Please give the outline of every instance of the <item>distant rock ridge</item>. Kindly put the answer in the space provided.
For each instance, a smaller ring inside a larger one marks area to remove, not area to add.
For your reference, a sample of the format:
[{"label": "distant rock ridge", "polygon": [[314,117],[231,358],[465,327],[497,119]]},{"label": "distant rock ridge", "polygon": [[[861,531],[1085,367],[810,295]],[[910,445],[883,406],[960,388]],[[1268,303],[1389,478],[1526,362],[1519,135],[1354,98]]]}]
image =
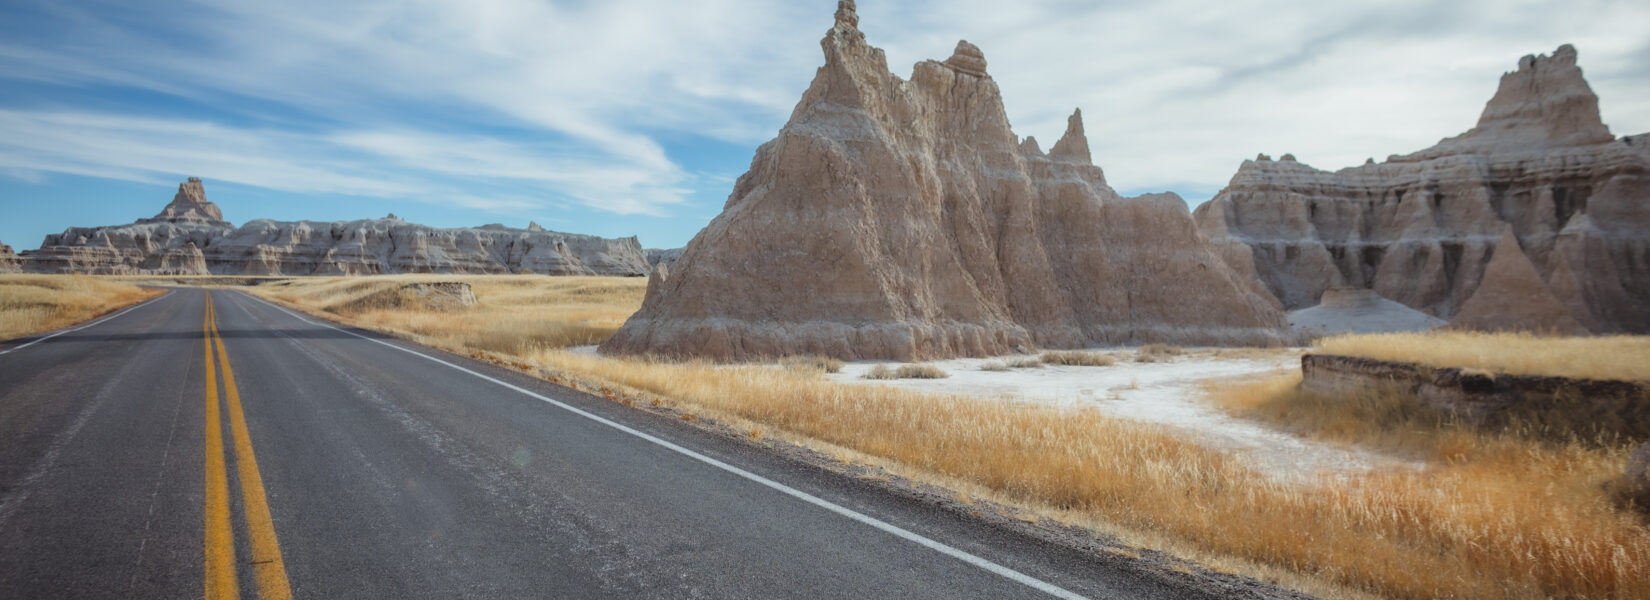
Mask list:
[{"label": "distant rock ridge", "polygon": [[673,249],[645,249],[646,259],[650,266],[656,266],[663,265],[667,267],[672,267],[682,254],[685,248],[675,248]]},{"label": "distant rock ridge", "polygon": [[392,214],[380,219],[332,222],[253,220],[238,228],[224,221],[217,206],[206,200],[201,180],[191,177],[158,216],[125,226],[72,227],[59,234],[48,235],[38,250],[22,253],[23,270],[41,273],[276,275],[349,275],[406,273],[533,273],[551,275],[647,275],[650,267],[636,237],[614,239],[493,225],[476,228],[441,229],[408,223]]},{"label": "distant rock ridge", "polygon": [[[1328,173],[1291,160],[1246,160],[1224,190],[1194,213],[1202,234],[1221,248],[1228,265],[1256,280],[1287,310],[1313,306],[1326,288],[1347,286],[1372,289],[1385,297],[1446,320],[1456,319],[1479,290],[1499,246],[1510,238],[1538,275],[1543,289],[1530,288],[1527,279],[1516,282],[1526,292],[1552,296],[1565,311],[1530,311],[1524,328],[1545,330],[1650,333],[1650,148],[1639,138],[1614,139],[1600,118],[1597,99],[1577,65],[1575,48],[1565,44],[1549,56],[1524,56],[1516,71],[1506,73],[1473,129],[1419,152]],[[1459,324],[1485,326],[1493,320],[1469,318]]]},{"label": "distant rock ridge", "polygon": [[889,72],[883,51],[866,43],[853,2],[839,2],[834,25],[821,42],[825,61],[777,137],[760,147],[719,215],[687,245],[675,264],[655,268],[642,307],[600,350],[605,353],[702,357],[735,360],[795,354],[904,360],[1001,354],[1037,348],[1160,342],[1191,344],[1278,344],[1287,334],[1282,314],[1233,273],[1200,237],[1182,199],[1170,194],[1123,198],[1106,185],[1102,171],[1091,162],[1080,113],[1071,115],[1065,135],[1045,155],[1030,137],[1022,141],[1012,130],[982,51],[962,41],[948,60],[917,62],[908,82]]}]

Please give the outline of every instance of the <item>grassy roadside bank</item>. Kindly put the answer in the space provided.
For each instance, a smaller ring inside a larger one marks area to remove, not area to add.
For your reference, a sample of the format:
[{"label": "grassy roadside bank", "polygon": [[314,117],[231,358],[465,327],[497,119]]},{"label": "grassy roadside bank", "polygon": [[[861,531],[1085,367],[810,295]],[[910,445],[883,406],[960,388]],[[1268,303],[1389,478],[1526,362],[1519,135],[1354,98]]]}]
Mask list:
[{"label": "grassy roadside bank", "polygon": [[92,276],[70,275],[0,274],[0,341],[56,329],[88,320],[160,295],[164,290],[143,289],[131,284]]},{"label": "grassy roadside bank", "polygon": [[[253,293],[323,317],[402,336],[442,349],[489,356],[551,377],[595,382],[620,402],[661,402],[751,431],[812,445],[841,458],[878,464],[905,475],[1167,549],[1211,565],[1282,582],[1315,594],[1346,597],[1367,593],[1400,598],[1650,597],[1650,535],[1639,521],[1609,505],[1596,485],[1619,470],[1624,458],[1618,450],[1527,446],[1472,439],[1463,452],[1435,456],[1426,470],[1406,469],[1343,477],[1306,487],[1275,482],[1226,455],[1183,440],[1168,431],[1079,409],[1060,409],[924,394],[879,386],[850,386],[824,382],[816,368],[599,358],[563,349],[603,338],[639,305],[644,281],[623,279],[445,276],[302,280],[251,287]],[[354,301],[404,281],[469,281],[479,304],[438,310],[364,306]]]}]

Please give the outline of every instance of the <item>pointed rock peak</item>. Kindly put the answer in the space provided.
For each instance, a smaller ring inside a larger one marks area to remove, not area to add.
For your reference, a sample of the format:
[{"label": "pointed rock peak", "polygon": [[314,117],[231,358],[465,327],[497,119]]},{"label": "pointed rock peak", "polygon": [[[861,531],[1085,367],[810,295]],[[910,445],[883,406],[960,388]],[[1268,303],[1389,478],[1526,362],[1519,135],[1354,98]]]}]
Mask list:
[{"label": "pointed rock peak", "polygon": [[1076,109],[1068,119],[1068,126],[1066,131],[1050,150],[1049,156],[1079,161],[1085,164],[1092,164],[1092,159],[1086,138],[1080,109]]},{"label": "pointed rock peak", "polygon": [[153,218],[144,221],[151,222],[223,222],[221,211],[216,205],[206,200],[203,184],[199,177],[189,177],[186,181],[180,184],[177,192],[171,202],[158,214]]},{"label": "pointed rock peak", "polygon": [[1463,305],[1451,324],[1460,327],[1489,331],[1529,331],[1568,334],[1584,334],[1588,332],[1551,291],[1521,247],[1509,224],[1494,249],[1479,286]]},{"label": "pointed rock peak", "polygon": [[1254,160],[1257,162],[1269,162],[1272,160],[1270,156],[1264,153],[1259,153]]},{"label": "pointed rock peak", "polygon": [[987,63],[981,50],[976,46],[965,40],[959,40],[952,56],[946,60],[945,64],[959,71],[985,77]]},{"label": "pointed rock peak", "polygon": [[392,212],[387,214],[382,220],[397,221],[402,221],[402,219]]},{"label": "pointed rock peak", "polygon": [[1043,153],[1038,142],[1034,136],[1028,136],[1019,144],[1019,149],[1022,154],[1033,155],[1042,155]]},{"label": "pointed rock peak", "polygon": [[829,40],[834,39],[861,42],[865,41],[864,35],[858,28],[859,20],[853,0],[839,0],[835,15],[835,23],[825,39]]},{"label": "pointed rock peak", "polygon": [[1562,145],[1582,145],[1608,142],[1614,139],[1601,119],[1597,97],[1586,81],[1577,62],[1577,52],[1573,46],[1566,44],[1557,48],[1553,55],[1529,55],[1520,59],[1518,70],[1503,74],[1497,92],[1486,105],[1475,128],[1462,136],[1467,139]]},{"label": "pointed rock peak", "polygon": [[546,230],[542,227],[534,221],[530,221],[527,230],[533,232],[541,232]]},{"label": "pointed rock peak", "polygon": [[1297,162],[1296,157],[1291,153],[1284,153],[1279,159],[1280,161],[1285,162]]},{"label": "pointed rock peak", "polygon": [[859,19],[854,0],[839,0],[835,14],[835,27],[844,30],[857,30]]}]

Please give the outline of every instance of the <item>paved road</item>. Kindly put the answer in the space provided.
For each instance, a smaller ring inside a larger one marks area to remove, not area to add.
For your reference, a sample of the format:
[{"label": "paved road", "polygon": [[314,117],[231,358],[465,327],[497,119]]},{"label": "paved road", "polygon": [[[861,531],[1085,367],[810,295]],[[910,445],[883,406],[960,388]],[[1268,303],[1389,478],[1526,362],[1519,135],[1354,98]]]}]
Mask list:
[{"label": "paved road", "polygon": [[664,418],[461,357],[311,321],[238,292],[183,289],[81,329],[0,345],[0,598],[532,598],[1197,598],[1155,578],[975,521]]}]

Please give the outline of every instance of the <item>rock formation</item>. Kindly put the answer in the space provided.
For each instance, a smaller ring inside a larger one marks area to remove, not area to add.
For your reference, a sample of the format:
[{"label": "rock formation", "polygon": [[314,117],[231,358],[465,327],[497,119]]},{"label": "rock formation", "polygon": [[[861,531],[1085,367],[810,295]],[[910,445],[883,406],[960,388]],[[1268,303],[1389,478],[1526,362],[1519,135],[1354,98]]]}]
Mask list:
[{"label": "rock formation", "polygon": [[1286,309],[1313,305],[1325,289],[1344,286],[1371,288],[1383,296],[1441,318],[1456,319],[1476,294],[1501,241],[1513,239],[1519,246],[1506,254],[1521,254],[1539,275],[1539,297],[1549,294],[1567,310],[1523,313],[1528,328],[1570,330],[1570,320],[1594,332],[1650,332],[1650,148],[1643,136],[1614,139],[1600,118],[1597,99],[1576,63],[1576,50],[1565,44],[1551,56],[1524,56],[1517,71],[1507,73],[1473,129],[1417,153],[1332,172],[1321,171],[1291,159],[1245,161],[1226,189],[1196,211],[1199,228],[1235,270],[1257,280]]},{"label": "rock formation", "polygon": [[1488,331],[1529,331],[1570,335],[1586,334],[1587,330],[1574,319],[1569,309],[1556,298],[1522,249],[1509,224],[1498,242],[1477,288],[1462,306],[1452,323],[1457,326]]},{"label": "rock formation", "polygon": [[74,227],[46,237],[39,250],[23,253],[23,266],[26,271],[46,273],[276,275],[342,275],[404,273],[526,273],[557,275],[646,275],[649,267],[636,237],[617,239],[490,225],[477,228],[438,229],[406,222],[392,214],[382,219],[332,222],[254,220],[238,228],[223,220],[220,209],[206,199],[200,179],[190,178],[160,215],[126,226]]},{"label": "rock formation", "polygon": [[839,3],[835,25],[821,42],[826,60],[777,138],[761,146],[719,215],[689,243],[673,267],[654,271],[642,308],[601,348],[601,352],[739,359],[795,354],[904,360],[1008,353],[1018,349],[1157,342],[1192,344],[1277,344],[1287,335],[1281,314],[1236,277],[1199,235],[1183,201],[1170,193],[1123,199],[1106,184],[1102,171],[1091,163],[1080,114],[1072,114],[1066,134],[1045,154],[1034,139],[1019,140],[1012,130],[981,50],[962,41],[948,60],[918,62],[909,82],[889,73],[883,52],[865,43],[851,0]]},{"label": "rock formation", "polygon": [[645,250],[647,263],[651,266],[656,266],[663,265],[667,267],[672,267],[682,254],[684,248],[675,248],[673,249],[649,249]]},{"label": "rock formation", "polygon": [[21,271],[21,261],[10,246],[0,242],[0,273],[13,273]]},{"label": "rock formation", "polygon": [[1309,335],[1329,335],[1347,333],[1384,333],[1428,330],[1445,325],[1444,321],[1393,301],[1381,297],[1372,290],[1361,288],[1330,288],[1324,292],[1317,306],[1288,313],[1287,318],[1292,327]]}]

